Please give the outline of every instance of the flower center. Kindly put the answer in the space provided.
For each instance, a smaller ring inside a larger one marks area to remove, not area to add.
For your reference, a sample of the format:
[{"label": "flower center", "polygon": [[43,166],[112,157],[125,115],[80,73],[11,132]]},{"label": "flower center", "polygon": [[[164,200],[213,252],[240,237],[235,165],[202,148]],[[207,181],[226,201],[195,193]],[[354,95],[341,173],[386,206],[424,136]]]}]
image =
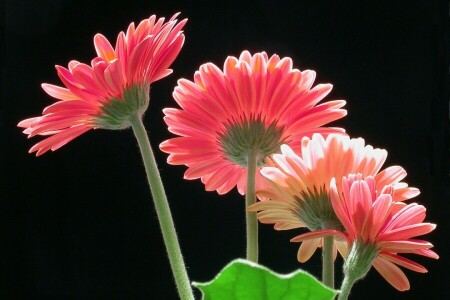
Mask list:
[{"label": "flower center", "polygon": [[136,113],[141,117],[148,107],[149,103],[149,84],[145,85],[135,85],[125,89],[122,98],[115,98],[111,99],[102,106],[101,110],[102,112],[98,115],[94,121],[94,125],[99,128],[116,130],[119,129],[124,129],[130,127],[129,119],[131,115],[135,115]]},{"label": "flower center", "polygon": [[326,229],[343,230],[343,226],[337,217],[334,211],[328,194],[324,188],[318,190],[314,187],[314,191],[302,192],[301,196],[294,196],[297,198],[299,205],[299,209],[298,213],[300,218],[307,226],[310,231]]},{"label": "flower center", "polygon": [[267,126],[259,116],[258,118],[244,119],[240,121],[234,121],[227,123],[222,133],[219,133],[218,139],[224,153],[228,160],[241,166],[247,167],[248,153],[251,151],[256,151],[257,162],[257,166],[263,165],[265,158],[274,153],[279,152],[280,145],[285,142],[282,137],[283,128],[276,125],[275,121]]}]

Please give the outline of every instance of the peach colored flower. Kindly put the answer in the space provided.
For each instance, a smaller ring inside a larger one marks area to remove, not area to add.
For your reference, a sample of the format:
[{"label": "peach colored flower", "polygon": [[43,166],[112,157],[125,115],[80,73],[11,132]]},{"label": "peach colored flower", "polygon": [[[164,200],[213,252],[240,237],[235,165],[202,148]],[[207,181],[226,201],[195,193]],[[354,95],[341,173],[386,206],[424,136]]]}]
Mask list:
[{"label": "peach colored flower", "polygon": [[[179,80],[173,94],[181,109],[169,108],[164,110],[165,118],[169,131],[179,136],[163,142],[160,146],[161,150],[169,154],[168,163],[176,165],[186,165],[185,179],[200,179],[205,185],[207,191],[216,191],[220,194],[226,193],[236,186],[241,195],[245,193],[247,156],[250,151],[256,151],[258,156],[258,167],[262,166],[266,157],[279,151],[280,144],[285,143],[298,148],[302,136],[310,136],[315,132],[326,134],[344,132],[342,128],[320,127],[346,115],[346,110],[340,108],[346,104],[344,100],[330,101],[317,105],[332,89],[331,84],[320,84],[312,88],[316,73],[310,70],[302,71],[293,68],[293,61],[287,57],[281,59],[276,54],[270,57],[264,52],[252,55],[247,51],[243,51],[239,58],[231,56],[225,60],[223,71],[211,63],[203,64],[195,74],[193,82],[185,79]],[[256,188],[263,186],[261,175],[256,172]]]},{"label": "peach colored flower", "polygon": [[[426,234],[435,229],[436,225],[429,223],[423,223],[426,215],[426,210],[424,206],[414,203],[408,204],[393,201],[393,189],[389,186],[385,188],[383,193],[378,193],[376,178],[369,176],[364,179],[361,174],[353,175],[342,178],[342,191],[340,192],[334,177],[331,183],[330,193],[332,205],[337,216],[345,229],[345,233],[334,230],[321,230],[298,236],[291,241],[303,241],[313,238],[319,238],[329,235],[339,235],[346,238],[350,250],[344,268],[345,275],[361,278],[365,275],[372,265],[390,284],[400,291],[408,290],[410,286],[407,278],[399,266],[421,273],[428,272],[423,266],[398,254],[416,254],[437,259],[438,255],[430,249],[434,246],[427,241],[415,239],[415,237]],[[350,272],[358,272],[362,274],[346,274]]]},{"label": "peach colored flower", "polygon": [[97,34],[94,38],[94,44],[98,56],[92,60],[91,66],[75,61],[69,62],[68,69],[56,65],[58,76],[66,87],[61,87],[49,84],[41,84],[44,91],[59,101],[45,108],[42,116],[28,119],[21,121],[17,126],[25,128],[24,133],[31,137],[36,135],[49,136],[32,147],[29,152],[37,151],[36,156],[40,155],[49,150],[54,151],[80,135],[93,128],[116,129],[129,127],[128,119],[131,113],[137,113],[141,116],[149,105],[149,85],[173,72],[168,68],[177,56],[184,42],[184,37],[182,29],[187,20],[177,23],[176,13],[168,22],[164,23],[164,18],[156,19],[155,15],[143,21],[135,28],[134,22],[130,24],[126,33],[122,32],[119,34],[114,48],[103,35]]},{"label": "peach colored flower", "polygon": [[[261,174],[270,181],[270,187],[258,191],[258,196],[271,199],[267,201],[261,201],[249,207],[249,211],[258,211],[257,216],[261,223],[274,224],[275,230],[284,230],[305,227],[312,231],[323,229],[342,229],[342,225],[336,216],[331,205],[329,193],[331,179],[335,177],[339,180],[351,173],[361,173],[363,177],[374,176],[377,182],[376,190],[377,194],[382,193],[384,185],[392,185],[394,190],[394,201],[401,201],[411,198],[419,194],[419,189],[408,187],[406,183],[400,182],[406,175],[406,171],[400,166],[392,166],[379,172],[387,157],[386,150],[374,148],[366,144],[362,138],[352,139],[347,136],[331,134],[326,138],[319,134],[314,134],[312,138],[304,137],[301,143],[300,155],[298,155],[287,145],[281,145],[281,154],[273,154],[268,161],[268,166],[262,168]],[[300,246],[297,259],[301,262],[307,261],[321,244],[321,238],[307,240]],[[345,247],[337,241],[336,245],[341,251],[345,251]],[[339,191],[343,188],[338,184]]]}]

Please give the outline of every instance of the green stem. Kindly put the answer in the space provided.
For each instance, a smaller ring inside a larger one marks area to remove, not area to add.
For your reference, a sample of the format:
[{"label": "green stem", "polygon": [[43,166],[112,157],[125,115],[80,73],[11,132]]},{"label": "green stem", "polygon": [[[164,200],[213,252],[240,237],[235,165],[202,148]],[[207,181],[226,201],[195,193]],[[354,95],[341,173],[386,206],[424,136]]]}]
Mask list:
[{"label": "green stem", "polygon": [[356,281],[355,279],[350,278],[350,276],[345,276],[341,286],[340,293],[338,297],[338,300],[347,300],[349,296],[351,290],[353,286]]},{"label": "green stem", "polygon": [[334,261],[333,257],[334,237],[332,236],[328,236],[323,238],[322,257],[322,280],[325,285],[333,289],[334,289]]},{"label": "green stem", "polygon": [[[246,254],[247,260],[254,262],[258,262],[258,223],[256,215],[256,212],[252,212],[246,211],[246,222],[247,244]],[[245,197],[246,208],[255,203],[256,202],[255,187],[256,168],[257,160],[257,151],[252,150],[248,152],[247,161],[247,189]]]},{"label": "green stem", "polygon": [[354,283],[358,280],[364,278],[371,268],[374,260],[377,256],[379,254],[379,250],[375,244],[365,243],[361,240],[355,240],[352,245],[351,249],[344,263],[343,268],[345,276],[341,286],[341,291],[338,300],[347,300]]},{"label": "green stem", "polygon": [[193,293],[190,284],[181,252],[169,206],[162,182],[146,131],[141,119],[138,115],[133,115],[130,120],[133,131],[138,142],[144,164],[147,177],[158,218],[164,241],[180,298],[183,300],[194,299]]}]

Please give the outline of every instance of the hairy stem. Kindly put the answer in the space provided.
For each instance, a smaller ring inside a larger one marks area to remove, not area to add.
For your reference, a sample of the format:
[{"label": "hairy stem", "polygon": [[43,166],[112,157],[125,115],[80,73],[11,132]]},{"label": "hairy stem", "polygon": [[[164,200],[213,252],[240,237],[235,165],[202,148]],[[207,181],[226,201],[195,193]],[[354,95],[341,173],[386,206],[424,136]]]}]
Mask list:
[{"label": "hairy stem", "polygon": [[346,275],[342,283],[339,296],[338,295],[338,300],[347,300],[349,296],[351,290],[356,280],[353,279]]},{"label": "hairy stem", "polygon": [[194,298],[190,283],[185,266],[181,252],[170,209],[156,162],[145,128],[140,117],[136,113],[130,120],[133,131],[138,142],[144,164],[147,177],[163,237],[170,263],[173,275],[175,280],[179,295],[182,300],[193,300]]}]

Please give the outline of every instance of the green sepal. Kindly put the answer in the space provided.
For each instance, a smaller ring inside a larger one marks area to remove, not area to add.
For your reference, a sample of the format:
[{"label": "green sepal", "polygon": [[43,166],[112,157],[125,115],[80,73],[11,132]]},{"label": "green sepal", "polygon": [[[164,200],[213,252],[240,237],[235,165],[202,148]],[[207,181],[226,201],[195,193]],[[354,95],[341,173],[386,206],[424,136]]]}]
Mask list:
[{"label": "green sepal", "polygon": [[266,124],[261,116],[248,119],[244,118],[240,120],[233,120],[228,123],[222,133],[219,134],[219,141],[223,152],[229,161],[244,167],[247,167],[248,163],[247,160],[249,151],[256,151],[257,155],[257,165],[259,166],[264,164],[264,159],[274,153],[278,153],[281,145],[287,141],[282,139],[283,127],[278,127],[274,121],[270,124]]},{"label": "green sepal", "polygon": [[353,243],[350,251],[343,265],[344,275],[354,281],[364,278],[371,268],[375,259],[378,255],[380,251],[374,244],[366,243],[361,240],[357,240],[353,242]]},{"label": "green sepal", "polygon": [[96,127],[104,129],[118,130],[119,129],[125,129],[131,126],[129,119],[136,114],[141,117],[148,107],[149,103],[149,85],[134,85],[124,90],[123,97],[119,99],[111,99],[102,106],[102,111],[93,122]]}]

